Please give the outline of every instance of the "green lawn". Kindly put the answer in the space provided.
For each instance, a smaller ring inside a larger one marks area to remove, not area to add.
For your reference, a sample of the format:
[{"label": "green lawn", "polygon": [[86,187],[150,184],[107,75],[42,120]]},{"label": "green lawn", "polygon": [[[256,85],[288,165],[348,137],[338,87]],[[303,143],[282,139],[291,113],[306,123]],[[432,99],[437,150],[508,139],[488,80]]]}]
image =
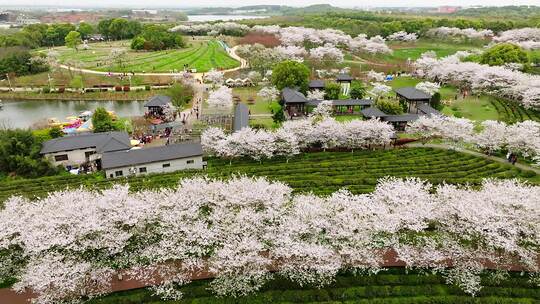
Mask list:
[{"label": "green lawn", "polygon": [[[59,60],[63,63],[71,65],[75,64],[81,67],[101,71],[132,72],[170,72],[174,70],[183,70],[185,63],[190,68],[197,69],[198,72],[204,72],[214,69],[226,69],[239,66],[239,62],[229,56],[220,44],[215,40],[192,40],[189,47],[181,49],[147,52],[140,52],[129,50],[129,41],[106,42],[90,44],[90,49],[76,51],[63,46],[55,49],[60,53]],[[121,66],[116,62],[109,59],[112,49],[124,49],[128,50],[124,58]]]},{"label": "green lawn", "polygon": [[[492,104],[497,98],[487,95],[482,95],[479,97],[469,95],[463,100],[460,95],[456,101],[455,97],[458,92],[456,87],[449,85],[443,85],[440,90],[441,95],[443,102],[444,100],[451,102],[443,108],[442,112],[447,115],[462,117],[476,121],[493,120],[500,120],[500,114],[496,107]],[[399,77],[388,83],[392,88],[397,89],[395,88],[414,86],[423,80],[407,77]]]},{"label": "green lawn", "polygon": [[268,283],[257,293],[239,298],[217,297],[208,290],[210,280],[196,281],[182,287],[183,299],[179,301],[165,301],[156,296],[146,289],[141,289],[119,292],[100,298],[92,300],[89,304],[104,304],[167,303],[171,304],[190,303],[194,304],[273,303],[315,303],[396,304],[454,304],[458,303],[467,304],[511,304],[537,303],[540,298],[540,290],[533,284],[528,281],[528,276],[517,273],[511,273],[509,279],[498,284],[487,276],[483,278],[483,289],[474,297],[467,295],[457,287],[445,284],[445,280],[441,275],[429,274],[420,274],[416,271],[399,268],[391,268],[374,275],[355,275],[344,273],[336,277],[335,282],[324,288],[319,289],[312,286],[300,286],[295,283],[284,279],[278,278]]},{"label": "green lawn", "polygon": [[138,177],[127,179],[105,179],[101,174],[74,176],[70,175],[46,177],[29,180],[22,180],[1,181],[0,186],[0,202],[12,195],[24,195],[30,197],[43,196],[51,191],[84,186],[101,189],[116,183],[129,182],[132,190],[175,186],[180,178],[189,177],[195,174],[205,174],[212,177],[228,177],[234,174],[245,174],[249,176],[265,176],[272,180],[277,180],[285,182],[298,192],[312,192],[318,194],[328,194],[345,187],[354,193],[366,193],[371,192],[379,179],[386,176],[407,177],[419,177],[435,183],[477,184],[484,178],[522,178],[533,183],[540,183],[540,177],[530,171],[526,172],[509,165],[454,151],[428,148],[399,149],[371,151],[303,153],[287,162],[283,159],[264,160],[260,163],[252,160],[233,160],[230,166],[228,160],[208,158],[208,169],[204,171],[187,171]]},{"label": "green lawn", "polygon": [[[256,86],[254,87],[239,87],[233,88],[233,96],[236,95],[240,97],[242,103],[245,103],[249,109],[251,114],[271,114],[269,107],[269,102],[262,100],[258,95],[257,97],[257,93],[260,89],[260,86]],[[252,98],[254,99],[254,103],[249,103],[247,99]]]},{"label": "green lawn", "polygon": [[429,41],[421,39],[414,43],[389,42],[389,47],[393,50],[393,54],[375,56],[376,58],[390,63],[401,61],[405,61],[408,59],[415,60],[419,58],[421,54],[430,51],[435,51],[438,57],[443,57],[454,54],[459,51],[475,49],[477,47],[466,44],[453,43],[434,41]]}]

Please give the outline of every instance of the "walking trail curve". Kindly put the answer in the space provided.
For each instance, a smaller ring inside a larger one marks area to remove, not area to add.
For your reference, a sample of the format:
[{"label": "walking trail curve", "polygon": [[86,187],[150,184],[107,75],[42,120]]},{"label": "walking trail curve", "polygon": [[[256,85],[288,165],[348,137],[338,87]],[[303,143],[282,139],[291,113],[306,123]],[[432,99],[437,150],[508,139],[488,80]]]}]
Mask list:
[{"label": "walking trail curve", "polygon": [[[230,72],[242,69],[248,67],[247,61],[236,54],[236,49],[237,51],[238,46],[234,46],[234,47],[226,49],[230,57],[240,62],[240,66],[230,69],[220,71],[224,73]],[[58,67],[76,72],[84,73],[89,74],[102,75],[119,74],[124,72],[107,72],[91,70],[89,69],[77,68],[62,64],[59,64]],[[160,72],[156,73],[135,73],[130,75],[143,76],[171,76],[180,75],[180,73],[175,73]],[[191,75],[196,79],[202,79],[203,73],[192,73]]]},{"label": "walking trail curve", "polygon": [[[406,144],[407,147],[428,147],[441,149],[452,150],[480,157],[502,163],[508,164],[507,160],[502,158],[484,154],[479,152],[454,147],[450,145],[444,144],[430,144],[412,143],[410,144]],[[540,169],[524,164],[520,163],[516,163],[515,166],[516,167],[523,170],[530,170],[540,174]]]}]

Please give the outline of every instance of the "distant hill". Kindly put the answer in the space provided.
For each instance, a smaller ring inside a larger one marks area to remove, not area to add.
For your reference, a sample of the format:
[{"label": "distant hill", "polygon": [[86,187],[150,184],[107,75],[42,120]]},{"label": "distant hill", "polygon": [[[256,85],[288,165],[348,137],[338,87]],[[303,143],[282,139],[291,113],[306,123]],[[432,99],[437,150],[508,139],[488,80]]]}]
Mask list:
[{"label": "distant hill", "polygon": [[481,7],[461,9],[454,13],[449,15],[454,16],[484,17],[511,18],[540,18],[540,6],[513,6],[491,7]]}]

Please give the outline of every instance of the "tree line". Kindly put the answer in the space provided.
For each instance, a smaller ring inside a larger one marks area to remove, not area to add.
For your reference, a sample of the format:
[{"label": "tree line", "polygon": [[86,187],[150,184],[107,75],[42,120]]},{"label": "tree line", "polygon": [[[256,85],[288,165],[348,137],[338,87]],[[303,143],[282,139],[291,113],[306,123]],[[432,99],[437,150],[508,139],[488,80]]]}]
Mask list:
[{"label": "tree line", "polygon": [[355,11],[347,11],[341,12],[333,11],[328,13],[316,14],[308,14],[300,16],[246,20],[241,22],[248,25],[263,24],[268,25],[273,24],[283,26],[302,26],[320,29],[329,28],[339,29],[350,35],[366,34],[370,36],[380,35],[385,37],[393,33],[401,31],[412,33],[423,34],[432,28],[441,27],[448,27],[484,29],[490,29],[496,32],[525,27],[536,27],[540,26],[540,21],[533,18],[528,19],[524,18],[457,18],[421,17],[414,15],[386,15],[369,12]]},{"label": "tree line", "polygon": [[25,26],[22,30],[10,34],[0,35],[0,47],[7,47],[20,46],[30,48],[51,47],[64,45],[66,36],[73,31],[79,32],[82,40],[89,39],[94,34],[100,34],[104,39],[113,40],[130,39],[140,34],[143,28],[139,21],[128,20],[123,18],[102,19],[96,26],[89,23],[82,22],[77,26],[69,23],[41,24],[33,24]]}]

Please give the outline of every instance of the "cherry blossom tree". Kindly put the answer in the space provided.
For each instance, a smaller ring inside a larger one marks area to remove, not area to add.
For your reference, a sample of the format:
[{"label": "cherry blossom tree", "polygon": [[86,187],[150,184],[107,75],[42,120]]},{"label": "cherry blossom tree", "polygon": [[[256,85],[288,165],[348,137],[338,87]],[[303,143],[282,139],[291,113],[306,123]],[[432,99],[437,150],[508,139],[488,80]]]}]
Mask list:
[{"label": "cherry blossom tree", "polygon": [[404,31],[398,31],[388,36],[387,39],[393,41],[397,41],[412,42],[417,40],[418,38],[417,34],[415,33],[408,33]]},{"label": "cherry blossom tree", "polygon": [[[169,299],[177,299],[182,295],[175,287],[189,282],[193,274],[207,271],[216,278],[211,282],[211,289],[219,295],[241,296],[257,290],[277,273],[303,285],[323,286],[331,282],[339,270],[356,268],[375,273],[384,267],[385,252],[392,252],[409,267],[424,268],[444,275],[448,283],[458,285],[466,292],[474,295],[482,288],[480,276],[487,267],[503,270],[518,265],[531,272],[540,271],[537,259],[540,233],[538,206],[540,187],[513,180],[484,180],[480,186],[471,187],[443,184],[436,186],[416,178],[387,178],[380,180],[372,193],[355,195],[343,189],[327,196],[296,194],[284,183],[242,176],[216,180],[200,177],[181,180],[176,188],[130,192],[128,187],[118,185],[103,191],[78,189],[54,192],[36,200],[20,197],[8,198],[0,212],[0,261],[7,266],[13,259],[5,260],[7,251],[26,259],[13,274],[17,280],[15,290],[31,289],[35,294],[35,303],[77,302],[109,292],[113,277],[119,273],[152,286],[154,291]],[[284,150],[289,155],[293,140],[284,129],[278,137],[288,138]],[[358,126],[355,132],[362,132],[361,121],[354,121]],[[371,121],[374,126],[381,122]]]},{"label": "cherry blossom tree", "polygon": [[477,92],[481,92],[515,100],[528,108],[538,108],[539,104],[537,94],[540,87],[540,76],[528,74],[501,66],[492,66],[484,65],[472,62],[460,62],[465,53],[461,53],[439,59],[429,57],[431,56],[422,55],[420,59],[415,62],[417,70],[417,74],[427,79],[431,79],[439,82],[456,84],[462,87],[469,88]]},{"label": "cherry blossom tree", "polygon": [[431,29],[426,34],[431,37],[441,38],[454,37],[462,37],[470,39],[484,39],[489,38],[493,36],[493,31],[486,29],[482,30],[478,30],[471,28],[462,29],[454,27],[440,27]]},{"label": "cherry blossom tree", "polygon": [[370,70],[367,75],[367,77],[368,81],[381,82],[385,80],[386,76],[384,73],[380,72],[375,72],[374,70]]},{"label": "cherry blossom tree", "polygon": [[257,96],[261,97],[264,100],[268,101],[272,101],[277,100],[280,94],[279,90],[278,89],[272,86],[271,87],[265,86],[266,87],[262,87],[257,94]]},{"label": "cherry blossom tree", "polygon": [[472,141],[481,149],[485,151],[490,154],[494,152],[502,149],[506,144],[507,132],[507,128],[506,124],[496,121],[488,120],[483,122],[482,123],[482,131],[474,135]]},{"label": "cherry blossom tree", "polygon": [[391,87],[381,83],[375,83],[374,82],[373,87],[368,93],[376,97],[374,98],[377,99],[382,96],[388,95],[392,90],[392,88]]},{"label": "cherry blossom tree", "polygon": [[230,108],[233,106],[232,97],[232,89],[225,86],[221,86],[215,90],[210,92],[207,102],[209,106],[217,108]]},{"label": "cherry blossom tree", "polygon": [[317,118],[325,118],[330,117],[333,112],[333,105],[332,101],[328,100],[322,100],[311,113],[312,117]]},{"label": "cherry blossom tree", "polygon": [[219,85],[223,83],[223,78],[224,76],[222,72],[213,69],[211,70],[205,74],[205,80],[211,81],[210,82],[214,85]]},{"label": "cherry blossom tree", "polygon": [[325,92],[321,90],[315,89],[317,90],[308,91],[307,94],[307,98],[310,100],[324,100]]},{"label": "cherry blossom tree", "polygon": [[423,82],[421,82],[416,85],[415,88],[426,93],[427,94],[431,96],[440,90],[440,85],[436,83],[425,81]]},{"label": "cherry blossom tree", "polygon": [[303,62],[304,58],[306,57],[308,53],[306,49],[304,47],[293,45],[288,45],[284,46],[278,46],[274,48],[282,57],[284,61],[285,59],[289,60],[292,60],[300,62]]},{"label": "cherry blossom tree", "polygon": [[497,42],[508,42],[516,44],[520,46],[525,49],[531,50],[536,49],[540,49],[540,28],[522,28],[518,29],[515,29],[502,32],[497,36],[492,39]]},{"label": "cherry blossom tree", "polygon": [[334,63],[342,63],[344,56],[342,51],[331,44],[325,44],[324,46],[318,47],[310,50],[309,54],[311,59],[322,62],[328,61]]}]

